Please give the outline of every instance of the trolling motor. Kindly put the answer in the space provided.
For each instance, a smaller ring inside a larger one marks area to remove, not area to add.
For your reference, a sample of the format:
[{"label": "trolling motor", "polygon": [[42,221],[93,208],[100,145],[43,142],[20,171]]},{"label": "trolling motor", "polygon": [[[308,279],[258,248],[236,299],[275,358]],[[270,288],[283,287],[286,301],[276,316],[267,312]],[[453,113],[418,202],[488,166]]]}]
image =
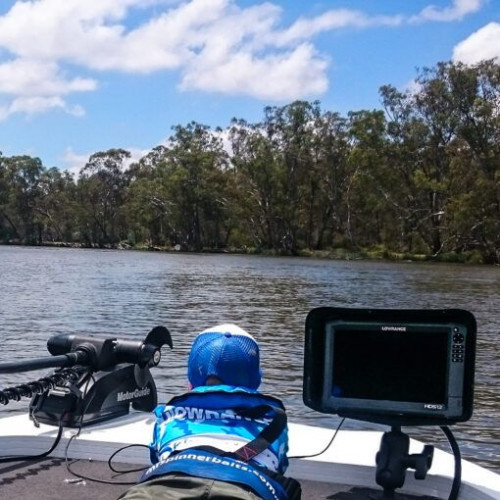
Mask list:
[{"label": "trolling motor", "polygon": [[47,343],[47,349],[54,357],[0,365],[0,373],[11,373],[49,367],[59,367],[54,374],[39,381],[3,391],[3,396],[18,400],[22,396],[32,396],[30,403],[30,417],[36,424],[40,422],[51,425],[63,425],[67,427],[78,427],[93,424],[115,418],[127,414],[131,408],[141,411],[152,411],[157,403],[157,392],[150,368],[158,365],[161,359],[161,347],[166,343],[171,349],[173,345],[169,331],[163,326],[154,327],[142,342],[108,338],[102,339],[91,336],[57,335],[50,338]]}]

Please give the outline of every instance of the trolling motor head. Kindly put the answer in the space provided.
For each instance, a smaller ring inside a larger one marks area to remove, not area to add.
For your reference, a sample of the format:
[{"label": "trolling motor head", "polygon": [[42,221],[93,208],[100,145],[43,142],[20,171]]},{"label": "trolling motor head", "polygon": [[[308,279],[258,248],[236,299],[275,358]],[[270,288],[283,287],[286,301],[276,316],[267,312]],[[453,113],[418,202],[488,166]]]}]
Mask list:
[{"label": "trolling motor head", "polygon": [[161,346],[166,344],[173,348],[171,337],[168,329],[162,326],[157,326],[151,330],[144,341],[119,340],[115,338],[102,339],[91,336],[82,336],[61,334],[51,337],[47,342],[47,349],[53,356],[67,354],[71,352],[81,354],[77,364],[88,366],[96,370],[103,370],[121,363],[129,363],[136,364],[142,368],[158,365],[161,359]]},{"label": "trolling motor head", "polygon": [[158,365],[161,359],[161,347],[165,344],[172,348],[172,340],[168,329],[162,326],[157,326],[150,331],[144,341],[121,340],[114,338],[99,338],[91,336],[65,335],[57,335],[50,338],[47,343],[48,351],[54,356],[60,357],[66,355],[74,361],[72,371],[77,373],[73,382],[64,382],[45,393],[33,397],[30,404],[30,414],[33,420],[55,425],[63,424],[70,427],[92,424],[127,414],[131,406],[139,411],[152,411],[157,403],[157,393],[155,384],[149,368]]}]

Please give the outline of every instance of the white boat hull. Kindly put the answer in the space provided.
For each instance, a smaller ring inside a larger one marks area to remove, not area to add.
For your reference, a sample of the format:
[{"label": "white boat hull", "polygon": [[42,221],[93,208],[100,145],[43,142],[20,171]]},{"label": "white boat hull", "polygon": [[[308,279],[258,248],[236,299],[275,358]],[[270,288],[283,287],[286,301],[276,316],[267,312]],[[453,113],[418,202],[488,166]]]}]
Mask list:
[{"label": "white boat hull", "polygon": [[[287,474],[297,479],[354,486],[375,488],[375,456],[379,448],[382,432],[372,431],[341,430],[328,450],[319,456],[308,458],[290,460],[290,467]],[[107,422],[83,428],[77,438],[72,439],[67,451],[69,439],[76,433],[76,429],[65,429],[61,441],[50,456],[64,459],[66,453],[72,458],[106,462],[113,453],[124,446],[134,444],[149,444],[152,434],[153,420],[151,416],[140,413],[132,413],[126,416]],[[57,427],[41,424],[37,428],[26,414],[7,417],[0,420],[0,449],[2,455],[35,455],[43,453],[51,447],[57,434]],[[454,460],[451,454],[436,449],[432,466],[425,480],[415,480],[412,471],[408,471],[403,491],[410,494],[428,495],[446,499],[451,488],[454,470]],[[462,485],[459,500],[500,500],[500,475],[467,461],[462,461]],[[331,440],[334,430],[289,422],[290,457],[316,454]],[[149,454],[145,448],[131,447],[120,452],[115,458],[115,462],[144,465],[149,465]],[[410,453],[418,453],[422,451],[423,444],[412,439],[410,443]]]}]

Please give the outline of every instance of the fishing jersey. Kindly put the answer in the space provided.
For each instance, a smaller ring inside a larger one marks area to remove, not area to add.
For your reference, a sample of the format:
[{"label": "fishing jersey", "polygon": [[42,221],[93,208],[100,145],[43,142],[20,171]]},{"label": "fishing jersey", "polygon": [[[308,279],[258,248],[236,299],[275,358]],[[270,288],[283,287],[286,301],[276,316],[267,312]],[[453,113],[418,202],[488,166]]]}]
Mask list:
[{"label": "fishing jersey", "polygon": [[[190,392],[174,398],[166,405],[160,405],[154,411],[156,418],[153,434],[153,440],[150,446],[152,464],[164,461],[172,455],[171,460],[175,459],[175,454],[183,450],[188,450],[206,446],[216,448],[225,452],[233,452],[254,439],[273,419],[273,414],[267,414],[259,419],[240,415],[237,409],[246,408],[253,408],[260,405],[266,405],[284,410],[282,403],[277,399],[246,388],[223,385],[197,387]],[[288,436],[286,426],[279,436],[267,448],[252,459],[251,463],[281,474],[288,468]],[[216,460],[213,468],[214,478],[218,477]]]}]

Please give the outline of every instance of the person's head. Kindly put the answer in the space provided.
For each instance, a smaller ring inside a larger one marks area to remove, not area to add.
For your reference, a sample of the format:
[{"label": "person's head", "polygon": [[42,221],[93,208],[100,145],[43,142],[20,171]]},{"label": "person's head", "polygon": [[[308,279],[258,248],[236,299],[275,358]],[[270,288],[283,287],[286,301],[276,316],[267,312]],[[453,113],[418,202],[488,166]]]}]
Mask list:
[{"label": "person's head", "polygon": [[253,337],[244,330],[233,324],[222,324],[205,330],[199,334],[193,342],[188,361],[188,379],[192,387],[196,387],[216,383],[228,385],[245,387],[251,389],[257,389],[261,381],[259,346]]}]

